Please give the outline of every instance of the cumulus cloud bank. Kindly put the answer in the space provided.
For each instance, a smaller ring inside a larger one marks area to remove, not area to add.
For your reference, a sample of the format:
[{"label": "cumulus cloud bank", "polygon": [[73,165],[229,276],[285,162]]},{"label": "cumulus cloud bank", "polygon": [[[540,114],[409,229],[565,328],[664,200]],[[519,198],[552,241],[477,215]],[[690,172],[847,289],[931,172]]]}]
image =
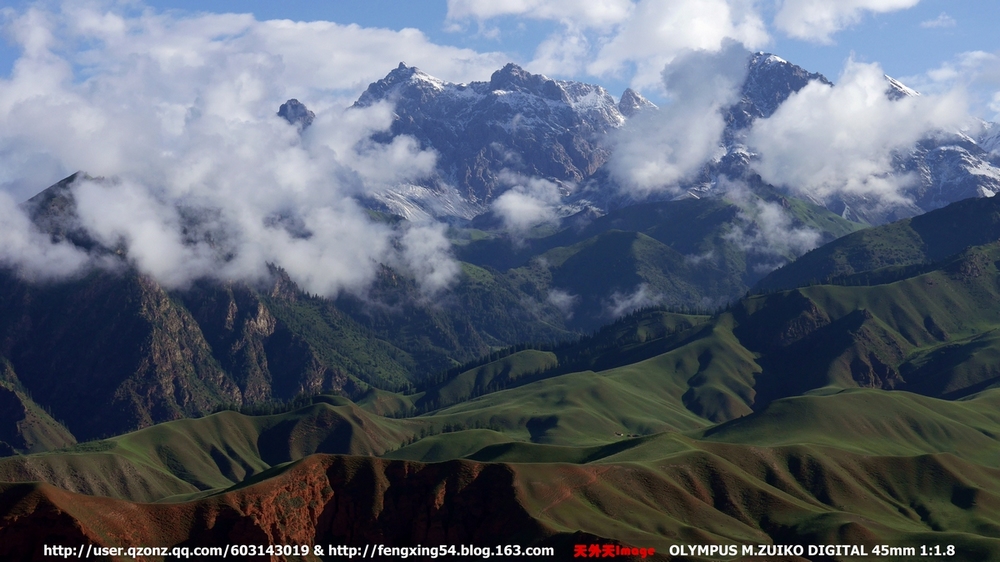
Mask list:
[{"label": "cumulus cloud bank", "polygon": [[[109,179],[79,181],[73,188],[82,227],[105,246],[124,247],[136,266],[167,284],[181,286],[198,277],[253,279],[267,274],[267,262],[281,266],[308,291],[329,294],[365,287],[382,263],[410,270],[428,293],[446,287],[456,272],[441,225],[420,222],[401,229],[372,221],[353,199],[401,182],[417,181],[433,169],[437,156],[404,135],[385,145],[369,141],[371,134],[389,127],[393,109],[386,105],[343,111],[359,90],[404,59],[448,81],[465,82],[487,75],[505,62],[505,56],[432,44],[419,30],[370,29],[327,22],[256,21],[251,15],[159,13],[132,3],[117,3],[110,11],[98,3],[70,2],[3,11],[3,33],[23,51],[9,77],[0,81],[0,261],[34,278],[68,275],[96,259],[65,243],[53,243],[30,223],[16,203],[79,169]],[[746,49],[769,40],[756,3],[750,0],[614,1],[600,3],[451,0],[449,21],[515,16],[555,21],[562,26],[535,54],[539,64],[612,75],[634,65],[636,83],[661,83],[670,101],[662,109],[630,122],[617,138],[609,170],[634,196],[673,190],[717,153],[724,124],[720,109],[734,102],[746,68]],[[771,118],[756,122],[747,140],[758,155],[754,165],[765,180],[819,200],[838,193],[873,194],[888,200],[899,199],[906,180],[891,175],[892,154],[938,129],[958,129],[965,115],[961,96],[945,93],[891,101],[882,96],[886,85],[877,66],[851,62],[835,88],[813,83],[788,99]],[[838,3],[784,0],[774,21],[788,33],[811,33],[822,39],[867,13],[907,8],[916,0],[855,0]],[[495,200],[493,210],[515,234],[555,219],[565,188],[544,180],[515,178],[512,189]],[[998,83],[996,54],[971,53],[928,74],[928,83],[948,86],[973,67],[982,83]],[[317,113],[316,121],[303,133],[274,115],[279,104],[295,96]]]},{"label": "cumulus cloud bank", "polygon": [[[326,23],[258,22],[248,15],[170,15],[146,10],[136,13],[101,10],[91,4],[67,3],[55,12],[32,6],[22,13],[7,12],[6,33],[24,50],[8,79],[0,80],[0,239],[0,260],[31,277],[66,275],[93,264],[95,259],[64,243],[54,244],[32,226],[16,203],[48,184],[79,169],[108,179],[83,179],[72,185],[81,227],[107,247],[125,248],[135,266],[169,286],[182,286],[199,277],[254,280],[266,276],[268,262],[283,268],[307,291],[324,294],[363,289],[383,262],[411,270],[427,292],[444,288],[457,273],[441,224],[412,224],[400,230],[372,221],[352,197],[424,176],[435,166],[436,154],[421,149],[412,138],[399,137],[389,144],[372,143],[369,135],[390,126],[393,108],[383,105],[344,111],[345,100],[404,56],[457,81],[470,71],[477,77],[498,65],[492,56],[434,45],[414,29],[395,32]],[[317,109],[317,119],[304,133],[275,115],[279,104],[295,96]]]},{"label": "cumulus cloud bank", "polygon": [[678,191],[680,182],[699,170],[707,160],[721,151],[721,140],[725,125],[722,110],[738,100],[739,88],[746,76],[749,53],[739,44],[730,41],[721,51],[690,51],[679,56],[662,71],[662,78],[671,102],[659,110],[644,112],[641,120],[629,121],[617,137],[609,166],[611,172],[621,185],[635,195],[644,196],[659,190]]},{"label": "cumulus cloud bank", "polygon": [[774,21],[775,27],[792,37],[809,41],[828,44],[832,42],[832,34],[844,28],[859,23],[866,13],[885,13],[910,8],[917,5],[920,0],[781,0]]},{"label": "cumulus cloud bank", "polygon": [[[461,30],[468,21],[476,21],[482,34],[493,37],[501,35],[501,28],[489,26],[502,18],[519,18],[553,22],[557,24],[547,39],[537,46],[533,60],[526,66],[533,71],[554,74],[576,74],[585,72],[595,76],[631,76],[631,86],[636,89],[661,88],[659,72],[676,57],[689,50],[720,51],[732,40],[751,50],[765,48],[772,40],[769,27],[793,38],[815,43],[830,44],[837,32],[860,22],[865,16],[908,9],[918,4],[919,0],[779,0],[764,2],[753,0],[608,0],[597,2],[580,2],[569,0],[449,0],[447,17],[449,28]],[[928,25],[950,25],[950,18],[942,17]]]},{"label": "cumulus cloud bank", "polygon": [[925,95],[891,100],[885,94],[888,84],[879,65],[849,61],[835,87],[814,81],[787,99],[772,116],[755,122],[746,140],[758,157],[752,165],[765,181],[821,202],[836,194],[871,196],[888,203],[905,201],[904,189],[914,178],[893,173],[892,160],[895,153],[909,148],[921,139],[940,131],[957,131],[968,123],[968,113],[964,97],[957,92],[933,96]]},{"label": "cumulus cloud bank", "polygon": [[481,23],[504,15],[558,22],[561,26],[536,48],[534,60],[526,66],[534,71],[553,74],[586,72],[595,76],[617,75],[628,69],[633,70],[632,86],[640,89],[648,87],[660,88],[660,71],[677,56],[689,50],[720,51],[730,42],[735,41],[750,49],[764,46],[771,39],[754,0],[611,0],[600,2],[521,0],[485,1],[479,0],[448,0],[448,18],[454,24],[471,19]]},{"label": "cumulus cloud bank", "polygon": [[606,0],[599,2],[580,2],[576,0],[448,0],[448,9],[447,16],[449,20],[458,21],[469,18],[484,20],[501,16],[520,16],[535,19],[557,20],[568,25],[591,27],[608,27],[619,23],[629,16],[633,8],[632,0]]},{"label": "cumulus cloud bank", "polygon": [[586,69],[598,76],[618,72],[628,64],[635,64],[632,86],[638,88],[657,86],[661,70],[676,58],[691,51],[725,52],[732,50],[734,42],[746,49],[756,49],[768,43],[769,37],[764,23],[753,2],[748,0],[690,0],[682,2],[666,2],[651,0],[642,0],[636,6],[631,16],[611,39],[602,45],[596,56]]},{"label": "cumulus cloud bank", "polygon": [[961,53],[943,64],[920,75],[905,77],[901,80],[926,93],[940,93],[962,88],[970,97],[970,105],[978,110],[978,117],[996,121],[1000,120],[1000,52],[971,51]]}]

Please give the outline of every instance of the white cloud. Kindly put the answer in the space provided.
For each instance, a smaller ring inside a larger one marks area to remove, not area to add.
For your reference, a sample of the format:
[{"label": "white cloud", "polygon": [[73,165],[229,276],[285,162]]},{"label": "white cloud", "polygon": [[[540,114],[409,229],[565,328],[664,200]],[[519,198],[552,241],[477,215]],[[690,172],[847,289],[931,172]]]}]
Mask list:
[{"label": "white cloud", "polygon": [[971,51],[958,54],[951,60],[920,75],[906,77],[902,79],[923,93],[941,93],[959,89],[964,90],[970,99],[970,104],[976,116],[996,121],[1000,119],[1000,52]]},{"label": "white cloud", "polygon": [[533,227],[554,220],[556,216],[550,201],[541,198],[527,191],[521,186],[516,186],[502,194],[493,202],[492,207],[493,211],[500,215],[506,228],[515,232],[523,233]]},{"label": "white cloud", "polygon": [[636,70],[631,84],[638,89],[658,85],[660,71],[680,53],[692,50],[721,51],[728,42],[735,41],[750,49],[761,47],[770,40],[764,24],[753,2],[748,0],[694,0],[670,1],[642,0],[619,32],[605,43],[588,67],[590,73],[599,76],[621,72],[628,64],[634,64]]},{"label": "white cloud", "polygon": [[605,303],[605,312],[610,318],[615,319],[639,309],[658,305],[663,303],[664,299],[663,295],[658,293],[645,283],[641,283],[630,293],[623,293],[616,291],[610,296],[610,300]]},{"label": "white cloud", "polygon": [[507,229],[517,236],[522,236],[533,227],[552,222],[558,219],[558,211],[563,195],[571,191],[571,186],[564,186],[561,190],[559,184],[540,178],[531,178],[509,173],[501,174],[501,180],[512,187],[497,197],[491,205],[492,212],[499,216]]},{"label": "white cloud", "polygon": [[956,20],[943,11],[937,18],[931,20],[927,20],[920,23],[920,27],[926,29],[931,28],[948,28],[955,27],[957,24]]},{"label": "white cloud", "polygon": [[423,292],[428,295],[434,295],[447,288],[454,282],[460,271],[460,267],[451,254],[451,244],[445,235],[446,225],[439,223],[428,223],[430,224],[411,225],[404,231],[401,241],[403,261],[410,272],[414,274]]},{"label": "white cloud", "polygon": [[157,198],[147,187],[128,181],[99,182],[84,180],[75,185],[74,193],[81,222],[88,233],[105,246],[111,248],[122,246],[128,249],[130,257],[140,269],[169,286],[184,284],[194,275],[202,276],[213,264],[212,247],[204,243],[187,246],[183,237],[181,216],[173,202]]},{"label": "white cloud", "polygon": [[572,30],[561,30],[552,34],[537,46],[534,58],[527,66],[534,72],[544,74],[564,74],[575,75],[583,72],[590,48],[589,40],[583,32]]},{"label": "white cloud", "polygon": [[632,86],[638,89],[660,86],[659,72],[677,55],[688,50],[718,51],[729,41],[736,41],[751,49],[761,47],[770,40],[755,0],[607,0],[596,2],[580,2],[573,0],[513,0],[495,1],[473,0],[449,0],[448,20],[453,23],[474,19],[483,27],[485,21],[507,16],[557,22],[560,26],[537,47],[533,61],[527,64],[532,71],[553,74],[575,75],[584,71],[597,77],[634,71]]},{"label": "white cloud", "polygon": [[902,191],[912,178],[893,175],[892,158],[894,152],[907,149],[920,139],[937,131],[956,131],[969,121],[963,97],[957,93],[934,96],[905,97],[894,101],[884,95],[888,85],[879,65],[849,61],[835,88],[813,81],[787,99],[770,118],[755,121],[747,142],[759,155],[753,166],[767,182],[785,187],[798,194],[822,201],[836,194],[868,196],[887,202],[901,202],[904,198]]},{"label": "white cloud", "polygon": [[741,182],[734,182],[722,177],[720,181],[719,190],[729,199],[735,202],[740,208],[737,220],[733,222],[731,230],[725,235],[726,239],[736,244],[746,252],[762,260],[754,267],[762,273],[766,273],[818,246],[823,235],[817,230],[806,226],[796,226],[792,218],[779,203],[766,201],[753,194],[749,188]]},{"label": "white cloud", "polygon": [[827,44],[832,43],[832,35],[840,30],[860,22],[866,13],[886,13],[910,8],[918,4],[920,0],[781,0],[773,22],[777,28],[792,37],[808,41]]},{"label": "white cloud", "polygon": [[[82,267],[80,252],[62,244],[50,244],[30,227],[12,200],[24,199],[53,181],[81,169],[110,180],[77,182],[73,188],[82,224],[94,238],[110,246],[124,245],[134,265],[169,286],[182,286],[198,277],[254,279],[267,275],[267,262],[279,265],[309,292],[331,294],[344,290],[363,290],[381,263],[401,264],[415,273],[423,289],[431,293],[446,286],[458,271],[448,254],[441,225],[413,225],[401,232],[371,221],[351,197],[424,176],[434,167],[436,154],[422,150],[412,138],[400,137],[386,145],[371,143],[367,137],[391,124],[392,108],[385,105],[343,111],[343,104],[369,81],[381,77],[403,57],[455,81],[495,69],[498,60],[466,50],[434,45],[416,30],[392,31],[326,23],[258,22],[248,15],[185,15],[99,10],[92,4],[69,2],[54,12],[34,7],[9,18],[6,31],[24,49],[9,78],[0,81],[0,188],[6,193],[0,203],[1,260],[28,275],[68,273]],[[296,96],[317,112],[317,119],[304,134],[275,115],[279,104]]]},{"label": "white cloud", "polygon": [[369,190],[427,176],[433,171],[437,157],[434,152],[421,150],[416,140],[407,136],[397,136],[389,143],[378,143],[369,139],[374,132],[387,130],[392,123],[394,108],[389,103],[378,103],[362,110],[354,109],[346,111],[329,110],[319,115],[305,132],[304,136],[308,147],[317,152],[326,152],[327,156],[357,173],[363,181],[363,189]]},{"label": "white cloud", "polygon": [[580,296],[571,294],[567,291],[559,289],[550,289],[546,301],[556,307],[563,315],[565,319],[569,320],[573,318],[574,312],[574,308],[580,303]]},{"label": "white cloud", "polygon": [[447,18],[451,21],[474,19],[482,21],[503,16],[516,16],[544,20],[553,20],[577,27],[605,28],[619,23],[628,17],[633,8],[631,0],[601,0],[582,2],[575,0],[448,0]]},{"label": "white cloud", "polygon": [[79,273],[87,264],[89,260],[87,255],[68,242],[53,243],[48,235],[39,231],[8,194],[0,192],[0,260],[0,265],[17,268],[23,277],[38,280],[44,280],[69,276]]},{"label": "white cloud", "polygon": [[721,138],[725,125],[721,110],[737,100],[740,86],[745,78],[749,53],[737,43],[730,41],[720,52],[692,51],[681,54],[662,71],[662,78],[671,102],[660,109],[644,112],[642,120],[630,120],[617,136],[608,169],[624,188],[636,195],[644,196],[658,190],[677,191],[680,183],[699,170],[708,160],[722,151]]},{"label": "white cloud", "polygon": [[[254,35],[259,37],[259,50],[280,54],[288,81],[309,92],[346,89],[358,90],[381,78],[399,62],[403,61],[443,80],[459,83],[481,80],[508,62],[507,56],[500,53],[479,53],[472,50],[434,44],[421,31],[411,28],[398,30],[363,28],[354,24],[342,25],[330,22],[293,22],[286,20],[259,22],[254,27]],[[289,91],[290,97],[295,97],[296,91]]]},{"label": "white cloud", "polygon": [[[133,79],[154,80],[168,74],[175,80],[159,83],[163,94],[175,93],[174,85],[184,87],[193,79],[210,80],[220,71],[250,95],[263,84],[286,90],[283,95],[309,100],[335,93],[351,97],[403,61],[452,82],[466,82],[487,76],[506,62],[506,55],[438,45],[417,29],[408,28],[397,31],[320,21],[298,22],[287,20],[256,21],[251,14],[158,13],[149,9],[131,13],[98,10],[93,4],[65,2],[57,12],[31,8],[10,18],[4,31],[25,49],[26,59],[47,58],[62,67],[64,73],[69,71],[67,63],[83,66],[85,75],[107,75],[122,72],[130,58],[140,59],[143,65],[129,68]],[[253,83],[254,75],[241,72],[254,67],[266,67],[274,83]],[[39,86],[55,85],[51,81]],[[333,98],[337,105],[343,99]]]}]

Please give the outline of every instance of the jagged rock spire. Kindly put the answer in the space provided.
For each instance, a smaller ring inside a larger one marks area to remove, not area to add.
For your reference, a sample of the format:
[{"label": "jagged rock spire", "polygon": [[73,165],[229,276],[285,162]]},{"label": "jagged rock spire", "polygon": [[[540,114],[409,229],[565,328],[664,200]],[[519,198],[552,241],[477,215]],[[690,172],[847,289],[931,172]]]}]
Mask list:
[{"label": "jagged rock spire", "polygon": [[314,112],[308,110],[306,106],[297,100],[293,98],[281,105],[277,115],[283,118],[291,124],[297,126],[300,130],[304,130],[311,125],[315,118]]}]

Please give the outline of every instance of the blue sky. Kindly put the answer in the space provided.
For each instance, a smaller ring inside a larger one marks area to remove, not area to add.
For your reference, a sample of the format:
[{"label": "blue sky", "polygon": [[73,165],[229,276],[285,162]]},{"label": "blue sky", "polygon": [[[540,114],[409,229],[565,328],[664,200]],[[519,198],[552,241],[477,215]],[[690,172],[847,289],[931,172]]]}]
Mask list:
[{"label": "blue sky", "polygon": [[[392,30],[418,28],[430,43],[492,54],[496,61],[507,59],[558,78],[583,80],[603,84],[616,96],[630,84],[657,100],[662,94],[652,78],[661,65],[683,43],[663,46],[667,56],[642,60],[643,53],[621,57],[614,68],[595,71],[593,65],[601,44],[611,41],[630,23],[625,18],[603,27],[592,18],[579,17],[581,3],[559,1],[512,0],[489,2],[466,0],[407,2],[386,0],[321,2],[294,0],[280,2],[216,0],[150,0],[146,2],[86,2],[103,10],[134,13],[144,8],[183,19],[201,13],[252,13],[257,20],[325,21]],[[679,0],[658,2],[651,0],[607,0],[607,5],[654,5],[662,12],[683,10],[685,4],[728,4],[732,9],[748,11],[761,20],[763,36],[747,41],[747,33],[730,33],[750,48],[773,52],[801,66],[836,79],[848,59],[879,63],[887,74],[909,80],[916,88],[932,89],[943,87],[927,75],[946,66],[959,67],[965,53],[998,53],[995,26],[1000,20],[1000,3],[987,1],[909,0],[853,0],[834,3],[815,0],[785,0],[781,2],[755,2],[740,0]],[[820,33],[808,30],[801,37],[780,22],[779,13],[797,5],[801,11],[815,10],[814,5],[839,5],[843,14],[829,14]],[[589,45],[577,55],[578,65],[539,64],[539,52],[546,40],[569,37],[583,38]],[[979,90],[979,113],[991,117],[996,111],[986,106],[995,86],[988,76],[968,76],[968,87]],[[17,0],[8,3],[7,20],[31,6],[42,6],[51,11],[82,2],[29,2]],[[10,41],[10,31],[0,57],[0,76],[8,75],[21,49]],[[429,64],[416,52],[405,62],[425,68]],[[384,74],[396,64],[386,58],[379,73]],[[645,78],[637,77],[642,65],[647,65]],[[455,75],[445,79],[477,77]],[[633,44],[644,40],[631,37]]]}]

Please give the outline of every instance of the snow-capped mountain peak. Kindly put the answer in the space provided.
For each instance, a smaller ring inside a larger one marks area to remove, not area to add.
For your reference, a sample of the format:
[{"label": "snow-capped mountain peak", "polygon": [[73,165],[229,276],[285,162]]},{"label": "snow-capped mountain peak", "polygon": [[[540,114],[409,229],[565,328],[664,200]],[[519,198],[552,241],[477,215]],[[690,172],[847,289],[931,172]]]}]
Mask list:
[{"label": "snow-capped mountain peak", "polygon": [[816,80],[826,84],[832,84],[823,74],[809,72],[775,55],[763,52],[753,53],[748,62],[747,75],[741,88],[741,99],[729,109],[727,120],[732,131],[736,131],[747,128],[754,120],[771,116],[780,104],[811,81]]},{"label": "snow-capped mountain peak", "polygon": [[517,92],[534,96],[549,100],[569,103],[569,97],[556,81],[540,74],[532,74],[513,63],[509,63],[502,68],[494,72],[488,85],[490,91]]},{"label": "snow-capped mountain peak", "polygon": [[981,122],[981,130],[976,139],[977,144],[985,151],[1000,157],[1000,123],[988,122]]},{"label": "snow-capped mountain peak", "polygon": [[901,82],[885,74],[884,76],[889,85],[886,91],[886,94],[890,99],[895,100],[901,99],[907,97],[916,97],[920,96],[920,93],[910,88]]},{"label": "snow-capped mountain peak", "polygon": [[643,110],[648,109],[655,109],[658,107],[640,94],[628,87],[623,93],[617,107],[622,115],[629,118]]},{"label": "snow-capped mountain peak", "polygon": [[427,74],[415,67],[409,67],[401,61],[397,68],[388,73],[386,77],[371,84],[355,103],[356,107],[367,107],[377,102],[387,100],[393,100],[401,96],[407,96],[412,97],[421,93],[441,92],[451,87],[463,86],[445,82]]},{"label": "snow-capped mountain peak", "polygon": [[[610,153],[605,141],[606,134],[622,125],[626,119],[612,96],[601,86],[572,81],[554,80],[543,75],[530,73],[513,62],[494,72],[488,81],[459,84],[444,81],[402,63],[383,78],[371,84],[355,103],[355,107],[366,107],[385,100],[395,105],[395,118],[388,136],[408,135],[417,139],[422,147],[437,150],[439,166],[431,187],[453,201],[456,193],[469,202],[467,206],[448,205],[468,218],[487,210],[490,202],[511,186],[508,179],[519,175],[573,183],[589,177],[606,161]],[[417,216],[421,211],[436,214],[440,211],[428,205],[432,195],[401,187],[393,197],[383,197],[386,210],[406,216]],[[637,104],[646,101],[636,94]]]},{"label": "snow-capped mountain peak", "polygon": [[[613,145],[608,136],[628,119],[656,106],[631,89],[624,92],[618,102],[601,86],[572,81],[557,80],[528,71],[511,62],[493,73],[488,81],[459,84],[444,81],[402,63],[383,78],[371,84],[354,105],[362,108],[383,101],[394,104],[394,121],[389,132],[377,135],[381,142],[402,134],[414,137],[422,147],[438,152],[436,175],[418,184],[380,190],[368,204],[408,217],[449,215],[470,218],[490,210],[493,200],[527,178],[549,180],[559,185],[580,186],[566,202],[604,209],[626,204],[602,167],[609,158]],[[824,202],[833,212],[849,212],[853,219],[879,223],[939,207],[965,197],[991,195],[1000,191],[1000,143],[1000,128],[987,124],[979,135],[941,134],[923,141],[897,156],[897,171],[915,179],[905,195],[911,200],[907,207],[881,207],[866,199],[846,197]],[[727,108],[722,155],[707,163],[702,173],[680,188],[699,197],[710,196],[717,176],[760,182],[753,169],[755,156],[741,141],[755,120],[769,118],[785,100],[814,80],[832,87],[832,83],[820,73],[812,73],[773,54],[760,52],[750,55],[739,101]],[[893,99],[911,98],[919,93],[886,75],[886,95]]]}]

